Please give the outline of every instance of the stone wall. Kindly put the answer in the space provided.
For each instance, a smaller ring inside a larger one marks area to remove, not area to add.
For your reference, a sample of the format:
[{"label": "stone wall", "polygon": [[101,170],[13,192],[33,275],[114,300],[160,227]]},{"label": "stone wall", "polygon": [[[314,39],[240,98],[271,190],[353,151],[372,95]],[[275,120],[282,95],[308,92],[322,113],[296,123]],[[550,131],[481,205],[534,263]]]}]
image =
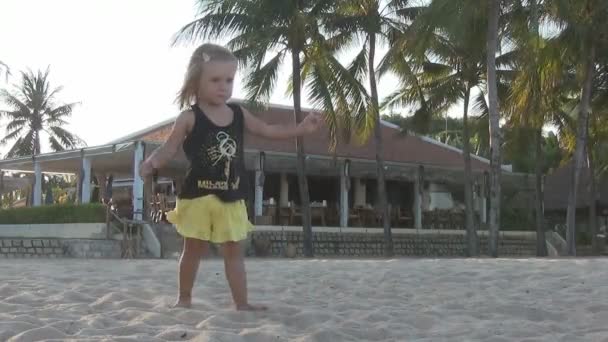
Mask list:
[{"label": "stone wall", "polygon": [[106,223],[64,223],[62,224],[0,224],[0,238],[9,238],[17,236],[21,238],[40,239],[104,239],[106,236]]},{"label": "stone wall", "polygon": [[0,240],[0,258],[54,258],[65,257],[88,258],[120,258],[121,254],[121,242],[115,240],[71,239],[46,239],[12,238],[4,238]]},{"label": "stone wall", "polygon": [[[379,233],[344,233],[314,232],[313,237],[313,245],[315,257],[383,257],[383,235]],[[394,252],[396,256],[445,257],[460,257],[465,256],[466,246],[465,236],[461,234],[393,234]],[[257,231],[252,234],[248,256],[294,256],[303,256],[303,236],[302,232]],[[535,256],[535,240],[528,237],[517,237],[501,236],[499,242],[499,256]],[[482,255],[488,255],[487,249],[488,243],[487,237],[481,236],[479,240],[479,249]]]}]

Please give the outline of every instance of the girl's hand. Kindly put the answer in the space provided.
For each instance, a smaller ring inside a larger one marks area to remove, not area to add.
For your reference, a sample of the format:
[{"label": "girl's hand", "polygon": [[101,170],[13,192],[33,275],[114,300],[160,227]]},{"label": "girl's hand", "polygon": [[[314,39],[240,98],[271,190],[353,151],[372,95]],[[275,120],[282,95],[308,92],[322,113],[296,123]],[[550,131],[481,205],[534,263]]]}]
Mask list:
[{"label": "girl's hand", "polygon": [[153,174],[154,168],[154,167],[150,161],[151,160],[145,160],[140,164],[139,173],[141,177],[145,179],[147,177]]},{"label": "girl's hand", "polygon": [[309,134],[313,133],[319,129],[322,123],[322,119],[321,114],[314,112],[309,112],[309,113],[304,119],[298,126],[299,130],[305,134]]}]

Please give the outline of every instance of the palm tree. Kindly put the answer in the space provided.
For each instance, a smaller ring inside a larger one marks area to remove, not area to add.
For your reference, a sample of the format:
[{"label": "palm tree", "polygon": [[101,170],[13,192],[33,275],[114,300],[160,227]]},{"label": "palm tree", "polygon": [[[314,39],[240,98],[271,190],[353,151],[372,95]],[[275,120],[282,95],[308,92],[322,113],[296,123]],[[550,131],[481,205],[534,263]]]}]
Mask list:
[{"label": "palm tree", "polygon": [[7,64],[3,63],[4,62],[0,61],[0,77],[4,73],[5,78],[8,79],[8,77],[10,74],[10,69]]},{"label": "palm tree", "polygon": [[[363,42],[362,46],[349,68],[360,83],[364,84],[364,78],[368,79],[369,93],[365,93],[370,100],[365,117],[359,119],[356,123],[359,137],[365,140],[370,135],[373,128],[377,169],[377,191],[382,218],[384,235],[384,256],[393,256],[393,246],[390,222],[390,217],[386,187],[386,180],[383,153],[382,125],[380,115],[380,105],[378,90],[377,59],[378,45],[387,42],[403,29],[403,23],[398,15],[399,11],[406,11],[407,1],[392,0],[388,1],[368,0],[348,0],[346,1],[337,1],[335,15],[327,18],[324,22],[326,30],[334,33],[338,33],[350,42]],[[347,42],[346,46],[352,46]]]},{"label": "palm tree", "polygon": [[452,106],[463,101],[463,154],[464,168],[465,222],[467,233],[467,253],[472,256],[477,254],[477,239],[473,211],[472,180],[469,110],[472,91],[483,92],[486,69],[486,54],[487,12],[485,6],[480,6],[477,0],[434,0],[418,14],[416,19],[408,30],[405,43],[393,46],[403,50],[405,46],[409,47],[412,62],[419,65],[418,70],[414,69],[407,70],[401,75],[403,79],[411,79],[410,72],[417,73],[418,82],[410,82],[388,97],[388,103],[409,104],[417,103],[424,115],[438,115],[444,113]]},{"label": "palm tree", "polygon": [[487,54],[487,82],[489,106],[489,124],[491,160],[490,185],[489,240],[489,247],[490,255],[494,257],[498,257],[498,233],[500,226],[501,172],[501,148],[500,117],[498,109],[498,101],[496,67],[496,52],[498,44],[498,35],[501,4],[501,0],[490,0],[488,11]]},{"label": "palm tree", "polygon": [[[326,110],[326,118],[333,133],[337,130],[336,118],[345,115],[339,113],[347,110],[346,98],[339,96],[331,100],[332,94],[339,94],[337,83],[349,79],[348,70],[342,68],[326,49],[338,50],[341,46],[340,35],[331,40],[325,40],[321,33],[319,20],[329,14],[334,5],[333,1],[324,0],[310,1],[261,0],[257,1],[240,0],[212,1],[199,0],[199,18],[186,25],[177,33],[174,44],[202,39],[230,38],[226,46],[232,49],[240,64],[248,68],[245,87],[249,101],[257,103],[266,102],[274,89],[280,68],[285,59],[291,59],[291,81],[290,88],[293,99],[295,123],[299,123],[303,118],[301,107],[302,87],[306,77],[312,78],[315,86],[311,88],[311,97]],[[309,257],[313,256],[309,195],[305,167],[304,141],[299,136],[296,140],[298,182],[302,208],[304,240],[304,254]],[[344,96],[358,96],[360,89],[355,85],[349,90],[350,84],[342,84]],[[335,76],[328,75],[330,71],[335,72]],[[327,57],[326,61],[318,60]]]},{"label": "palm tree", "polygon": [[[547,55],[541,49],[541,39],[539,31],[540,18],[537,1],[531,0],[527,8],[522,5],[512,12],[520,15],[513,15],[510,24],[510,36],[517,44],[517,48],[509,54],[511,58],[502,62],[512,67],[516,73],[515,79],[510,83],[510,94],[506,104],[510,110],[509,120],[512,125],[523,131],[534,132],[534,137],[536,160],[535,164],[536,182],[535,210],[536,214],[537,242],[537,256],[547,256],[546,240],[544,233],[544,216],[542,206],[543,201],[542,184],[542,167],[543,163],[542,146],[542,129],[552,108],[547,108],[548,99],[555,99],[555,94],[548,95],[549,88],[557,89],[554,85],[555,79],[541,76],[547,70],[550,61],[544,58],[545,63],[541,65],[541,57]],[[530,143],[529,139],[520,139],[523,144]],[[557,72],[561,73],[561,68],[558,68]]]},{"label": "palm tree", "polygon": [[589,207],[590,229],[593,251],[594,255],[599,255],[600,249],[598,238],[598,227],[596,207],[597,207],[597,179],[602,177],[608,167],[608,163],[606,157],[608,149],[608,110],[608,54],[605,53],[600,56],[601,60],[596,75],[594,88],[596,91],[593,98],[592,105],[593,110],[590,120],[590,139],[587,151],[590,182],[589,196],[590,196]]},{"label": "palm tree", "polygon": [[583,77],[579,80],[580,96],[580,103],[578,109],[576,143],[573,158],[573,171],[570,179],[567,216],[567,251],[569,255],[576,255],[576,232],[575,221],[578,183],[580,174],[583,164],[588,136],[588,123],[593,87],[593,81],[596,70],[597,56],[607,48],[608,23],[606,19],[608,15],[608,2],[601,0],[583,0],[577,1],[555,0],[547,0],[545,6],[548,16],[561,30],[558,38],[565,52],[564,56],[571,60],[577,71]]},{"label": "palm tree", "polygon": [[65,120],[70,117],[76,103],[64,104],[57,104],[55,96],[61,91],[62,87],[51,88],[48,78],[49,74],[48,67],[45,72],[39,71],[35,73],[30,70],[21,73],[21,83],[15,86],[15,91],[12,93],[6,90],[0,90],[0,99],[11,109],[0,111],[0,116],[7,118],[9,122],[6,126],[6,134],[0,141],[1,145],[15,141],[5,157],[36,155],[41,153],[41,133],[44,132],[48,135],[50,148],[54,151],[59,151],[84,146],[85,142],[77,136],[63,127],[69,123]]}]

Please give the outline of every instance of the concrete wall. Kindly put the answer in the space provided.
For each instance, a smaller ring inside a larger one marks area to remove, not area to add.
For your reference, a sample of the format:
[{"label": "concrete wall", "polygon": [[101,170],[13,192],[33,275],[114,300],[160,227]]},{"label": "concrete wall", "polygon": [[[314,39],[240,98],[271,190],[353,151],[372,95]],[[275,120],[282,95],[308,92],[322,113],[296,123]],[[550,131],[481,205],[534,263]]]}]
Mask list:
[{"label": "concrete wall", "polygon": [[[381,231],[375,233],[355,232],[345,233],[321,231],[322,232],[313,232],[313,244],[315,256],[320,257],[383,257],[383,235]],[[431,233],[422,234],[393,232],[394,252],[396,256],[445,257],[461,257],[466,255],[466,239],[464,234],[460,233],[443,234]],[[284,257],[295,251],[296,256],[303,256],[303,233],[298,231],[256,231],[251,234],[248,255],[253,256],[263,256]],[[506,235],[502,234],[499,241],[499,256],[504,257],[535,256],[536,252],[535,238],[528,234],[518,234]],[[488,242],[486,234],[479,234],[479,249],[482,255],[488,255]]]},{"label": "concrete wall", "polygon": [[0,238],[0,258],[59,258],[63,257],[86,258],[121,258],[121,241],[92,239],[54,239],[4,238]]},{"label": "concrete wall", "polygon": [[42,238],[81,239],[105,239],[106,227],[106,223],[75,223],[71,224],[32,224],[4,225],[0,224],[0,238],[5,237],[34,238]]},{"label": "concrete wall", "polygon": [[[383,257],[383,235],[381,229],[351,228],[342,229],[326,227],[322,228],[314,227],[313,231],[315,256],[320,257]],[[393,229],[394,248],[396,256],[445,257],[460,257],[465,255],[466,242],[463,230],[434,230],[428,229],[417,231],[413,229]],[[303,236],[300,227],[257,226],[243,244],[246,249],[246,255],[253,257],[284,257],[294,251],[297,257],[303,256]],[[499,251],[499,256],[503,257],[524,256],[536,256],[536,241],[534,232],[511,232],[500,232]],[[176,232],[172,225],[155,225],[155,229],[161,243],[164,257],[174,259],[179,257],[182,248],[183,240]],[[481,254],[488,255],[487,248],[488,244],[486,231],[478,231]],[[216,248],[212,248],[212,255],[218,256]]]}]

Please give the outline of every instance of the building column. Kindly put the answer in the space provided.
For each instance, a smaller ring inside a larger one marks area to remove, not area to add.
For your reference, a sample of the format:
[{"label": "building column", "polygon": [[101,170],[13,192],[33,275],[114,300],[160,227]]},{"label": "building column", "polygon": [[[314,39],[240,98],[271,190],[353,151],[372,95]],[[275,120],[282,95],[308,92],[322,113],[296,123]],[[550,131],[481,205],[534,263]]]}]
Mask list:
[{"label": "building column", "polygon": [[343,174],[342,174],[340,178],[340,227],[345,228],[348,226],[349,210],[349,186],[348,184],[349,178]]},{"label": "building column", "polygon": [[81,203],[90,203],[91,195],[91,162],[90,157],[82,157],[82,167],[83,173],[82,171],[83,176],[81,190]]},{"label": "building column", "polygon": [[422,199],[424,179],[424,166],[419,166],[416,171],[415,175],[414,190],[414,206],[413,210],[415,223],[415,229],[418,230],[422,229]]},{"label": "building column", "polygon": [[354,181],[354,205],[357,206],[365,206],[367,202],[366,199],[366,184],[359,178],[355,178]]},{"label": "building column", "polygon": [[286,173],[281,173],[280,178],[280,189],[279,204],[279,208],[284,208],[288,207],[289,197],[289,185],[287,175]]},{"label": "building column", "polygon": [[487,187],[488,185],[485,178],[485,172],[481,183],[480,184],[479,199],[480,203],[479,207],[480,213],[480,218],[481,224],[485,226],[487,222],[487,200],[488,202],[487,193],[488,189]]},{"label": "building column", "polygon": [[142,220],[144,215],[143,216],[144,204],[144,180],[140,177],[139,170],[140,163],[144,161],[145,155],[145,151],[143,142],[138,141],[135,146],[133,164],[133,181],[132,190],[133,212],[133,220]]},{"label": "building column", "polygon": [[257,157],[257,163],[255,173],[255,187],[254,210],[254,215],[256,218],[263,215],[263,197],[264,175],[264,171],[265,155],[261,153]]},{"label": "building column", "polygon": [[255,210],[254,212],[256,217],[261,216],[262,216],[263,212],[263,181],[261,180],[263,176],[263,174],[261,170],[256,170],[255,174],[256,178],[255,193],[255,202],[254,206]]},{"label": "building column", "polygon": [[33,202],[33,206],[40,206],[42,202],[42,173],[40,163],[36,160],[34,160],[34,169],[35,177],[34,181]]},{"label": "building column", "polygon": [[104,174],[99,173],[94,177],[96,177],[98,181],[99,193],[99,198],[95,199],[102,203],[104,203],[106,187],[107,180],[107,176]]}]

